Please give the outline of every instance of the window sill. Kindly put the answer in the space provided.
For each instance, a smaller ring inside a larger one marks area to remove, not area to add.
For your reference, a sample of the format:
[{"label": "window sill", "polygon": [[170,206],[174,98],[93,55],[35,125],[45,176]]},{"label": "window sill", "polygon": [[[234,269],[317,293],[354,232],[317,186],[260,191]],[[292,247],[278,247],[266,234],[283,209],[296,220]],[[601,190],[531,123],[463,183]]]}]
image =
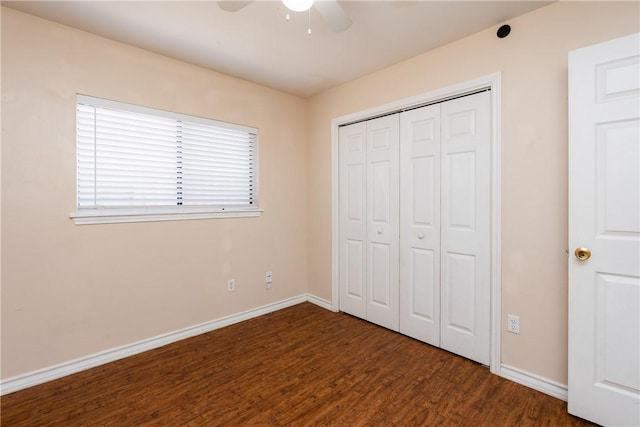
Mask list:
[{"label": "window sill", "polygon": [[90,210],[71,213],[70,217],[76,225],[102,224],[119,223],[146,222],[209,219],[259,217],[264,210],[258,209],[245,210],[239,209],[211,210],[183,210],[179,211],[171,210],[126,210],[122,209],[114,210],[106,210]]}]

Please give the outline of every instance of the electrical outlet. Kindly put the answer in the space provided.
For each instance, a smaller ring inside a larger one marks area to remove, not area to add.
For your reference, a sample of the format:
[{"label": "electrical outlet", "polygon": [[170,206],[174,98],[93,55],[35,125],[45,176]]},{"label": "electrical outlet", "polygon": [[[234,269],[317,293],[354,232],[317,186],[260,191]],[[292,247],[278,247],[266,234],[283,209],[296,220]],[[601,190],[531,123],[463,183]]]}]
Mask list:
[{"label": "electrical outlet", "polygon": [[229,279],[227,285],[227,291],[230,292],[234,292],[235,290],[235,279]]},{"label": "electrical outlet", "polygon": [[266,288],[269,289],[271,288],[272,282],[272,272],[268,271],[269,272],[266,272],[265,278]]},{"label": "electrical outlet", "polygon": [[512,333],[519,334],[520,332],[520,320],[519,316],[517,316],[509,314],[508,316],[508,320],[507,331]]}]

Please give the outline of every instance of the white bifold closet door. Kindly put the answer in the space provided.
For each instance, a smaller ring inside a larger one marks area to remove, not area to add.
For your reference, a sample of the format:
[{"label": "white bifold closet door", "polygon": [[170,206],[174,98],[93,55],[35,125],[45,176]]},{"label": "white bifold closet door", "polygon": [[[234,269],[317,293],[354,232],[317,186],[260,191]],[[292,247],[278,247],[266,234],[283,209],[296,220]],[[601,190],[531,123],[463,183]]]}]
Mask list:
[{"label": "white bifold closet door", "polygon": [[490,346],[490,97],[488,91],[437,104],[341,127],[339,133],[339,280],[340,310],[488,365]]},{"label": "white bifold closet door", "polygon": [[487,365],[490,361],[490,96],[488,91],[401,113],[401,207],[400,332]]},{"label": "white bifold closet door", "polygon": [[401,120],[402,148],[401,159],[401,255],[400,278],[401,285],[400,308],[400,331],[404,334],[436,346],[440,345],[440,292],[441,269],[440,257],[441,249],[440,211],[441,179],[441,142],[440,103],[402,113]]},{"label": "white bifold closet door", "polygon": [[340,248],[339,253],[340,309],[345,312],[360,317],[387,328],[397,331],[399,327],[399,132],[398,113],[388,116],[351,125],[340,128],[339,161],[340,191],[339,197],[340,207]]}]

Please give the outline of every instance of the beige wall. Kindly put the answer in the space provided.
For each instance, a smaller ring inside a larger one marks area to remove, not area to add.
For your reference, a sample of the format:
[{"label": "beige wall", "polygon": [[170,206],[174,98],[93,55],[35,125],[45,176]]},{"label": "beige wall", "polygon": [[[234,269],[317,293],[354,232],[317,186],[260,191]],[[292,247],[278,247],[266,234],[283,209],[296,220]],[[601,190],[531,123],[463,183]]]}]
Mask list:
[{"label": "beige wall", "polygon": [[497,39],[495,27],[330,90],[311,98],[309,106],[308,189],[309,265],[309,292],[324,298],[331,298],[331,119],[496,72],[502,72],[502,308],[504,325],[507,313],[520,315],[521,335],[502,333],[502,362],[564,384],[567,379],[567,257],[565,253],[567,238],[567,51],[639,31],[640,2],[560,2],[510,21],[512,32],[506,39]]},{"label": "beige wall", "polygon": [[[306,100],[78,31],[2,7],[2,379],[239,312],[306,292],[306,108]],[[261,218],[229,219],[77,226],[67,217],[75,208],[75,94],[84,94],[259,127],[260,205],[265,211]],[[267,270],[273,271],[273,289],[265,290],[264,275]],[[226,293],[226,279],[236,278],[236,293]]]}]

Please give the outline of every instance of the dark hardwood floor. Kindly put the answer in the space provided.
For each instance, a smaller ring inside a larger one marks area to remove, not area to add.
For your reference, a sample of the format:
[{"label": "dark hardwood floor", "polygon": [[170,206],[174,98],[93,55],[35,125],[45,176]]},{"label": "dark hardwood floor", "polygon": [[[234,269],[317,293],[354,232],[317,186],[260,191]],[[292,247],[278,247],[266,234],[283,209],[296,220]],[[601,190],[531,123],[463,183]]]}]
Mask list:
[{"label": "dark hardwood floor", "polygon": [[149,426],[413,426],[584,426],[592,424],[567,414],[565,402],[491,374],[486,367],[344,314],[336,314],[307,303],[299,305],[44,384],[3,396],[1,400],[1,426]]}]

